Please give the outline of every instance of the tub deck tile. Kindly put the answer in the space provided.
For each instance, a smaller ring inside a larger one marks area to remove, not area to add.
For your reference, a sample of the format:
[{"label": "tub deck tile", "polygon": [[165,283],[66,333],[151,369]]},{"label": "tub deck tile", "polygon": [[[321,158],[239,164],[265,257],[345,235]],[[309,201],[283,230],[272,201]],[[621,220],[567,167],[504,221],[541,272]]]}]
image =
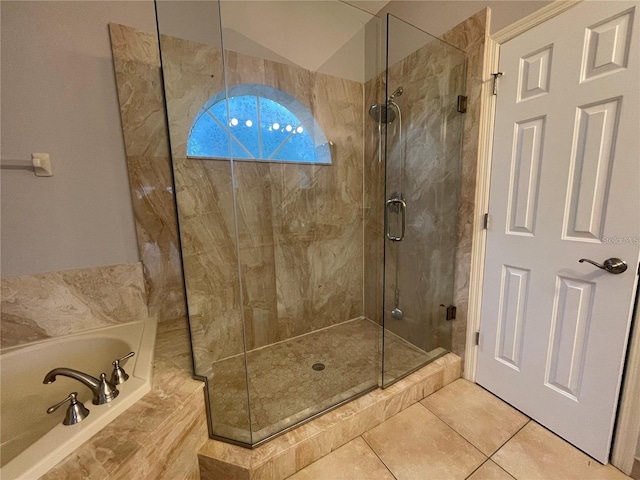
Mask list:
[{"label": "tub deck tile", "polygon": [[[193,379],[190,363],[184,360],[190,356],[187,319],[180,318],[159,324],[154,363],[153,385],[151,392],[118,417],[43,476],[40,480],[87,480],[152,478],[156,480],[198,479],[197,451],[207,439],[207,429],[203,389],[205,384]],[[171,339],[174,348],[164,348]]]}]

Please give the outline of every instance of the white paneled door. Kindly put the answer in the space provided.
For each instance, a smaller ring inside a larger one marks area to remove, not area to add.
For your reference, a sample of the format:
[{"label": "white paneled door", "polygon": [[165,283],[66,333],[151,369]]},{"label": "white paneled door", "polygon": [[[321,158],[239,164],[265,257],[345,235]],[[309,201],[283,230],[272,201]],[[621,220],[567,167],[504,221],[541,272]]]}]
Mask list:
[{"label": "white paneled door", "polygon": [[[500,50],[500,70],[505,74],[499,79],[492,164],[489,216],[477,374],[477,382],[604,464],[608,460],[637,283],[640,248],[640,126],[639,24],[640,6],[639,2],[586,1],[504,44]],[[629,265],[624,273],[616,273],[616,258]],[[580,259],[603,264],[608,258],[610,272]]]}]

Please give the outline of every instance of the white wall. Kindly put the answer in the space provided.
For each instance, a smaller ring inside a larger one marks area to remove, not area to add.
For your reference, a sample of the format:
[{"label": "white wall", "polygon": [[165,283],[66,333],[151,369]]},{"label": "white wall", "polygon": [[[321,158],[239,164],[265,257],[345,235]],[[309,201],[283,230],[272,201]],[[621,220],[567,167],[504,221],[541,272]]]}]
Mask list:
[{"label": "white wall", "polygon": [[311,71],[317,71],[361,82],[365,81],[364,68],[364,27],[372,18],[371,14],[336,0],[326,1],[306,0],[302,1],[262,0],[222,0],[221,5],[221,12],[225,48],[247,54],[279,61],[284,58],[290,63]]},{"label": "white wall", "polygon": [[1,14],[1,153],[3,164],[12,160],[29,160],[31,152],[47,152],[51,154],[54,177],[40,178],[25,170],[2,170],[1,187],[1,276],[9,276],[92,266],[136,262],[138,257],[117,94],[107,24],[111,22],[127,24],[150,32],[155,32],[155,14],[152,0],[138,1],[2,1]]}]

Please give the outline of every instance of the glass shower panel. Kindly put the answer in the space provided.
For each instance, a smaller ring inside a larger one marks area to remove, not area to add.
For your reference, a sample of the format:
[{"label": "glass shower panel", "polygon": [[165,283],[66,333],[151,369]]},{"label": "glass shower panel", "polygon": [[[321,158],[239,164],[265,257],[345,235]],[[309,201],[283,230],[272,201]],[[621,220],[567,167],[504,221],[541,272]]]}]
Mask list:
[{"label": "glass shower panel", "polygon": [[383,387],[450,351],[451,343],[451,324],[447,319],[447,312],[453,300],[463,124],[463,115],[457,111],[457,97],[465,93],[466,56],[462,51],[389,14],[387,20],[387,43],[386,102],[369,112],[385,127],[385,218],[383,320],[384,332]]},{"label": "glass shower panel", "polygon": [[[248,384],[252,446],[258,444],[312,416],[378,386],[380,327],[364,318],[363,291],[364,207],[363,202],[364,120],[363,87],[365,76],[366,25],[381,20],[339,1],[221,1],[221,12],[227,95],[229,106],[228,131],[241,151],[231,150],[238,243],[239,272]],[[249,145],[247,138],[252,129],[257,129]],[[241,97],[252,107],[241,107]]]},{"label": "glass shower panel", "polygon": [[[252,443],[245,359],[244,334],[237,248],[236,218],[234,212],[233,171],[230,151],[234,148],[225,120],[229,108],[226,101],[219,10],[218,1],[179,1],[163,0],[156,3],[163,75],[183,265],[195,375],[206,380],[209,412],[209,430],[215,436],[244,444]],[[139,48],[149,48],[144,43]]]}]

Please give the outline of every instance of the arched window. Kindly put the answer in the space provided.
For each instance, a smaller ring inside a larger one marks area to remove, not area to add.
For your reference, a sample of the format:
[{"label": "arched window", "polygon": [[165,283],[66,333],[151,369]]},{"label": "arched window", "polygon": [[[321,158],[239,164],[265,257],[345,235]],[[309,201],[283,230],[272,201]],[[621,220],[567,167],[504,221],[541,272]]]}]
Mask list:
[{"label": "arched window", "polygon": [[269,86],[253,84],[242,84],[229,89],[226,103],[224,92],[220,92],[209,100],[196,116],[190,132],[187,147],[187,157],[228,158],[247,160],[331,164],[331,155],[328,141],[310,111],[301,103],[289,94]]}]

